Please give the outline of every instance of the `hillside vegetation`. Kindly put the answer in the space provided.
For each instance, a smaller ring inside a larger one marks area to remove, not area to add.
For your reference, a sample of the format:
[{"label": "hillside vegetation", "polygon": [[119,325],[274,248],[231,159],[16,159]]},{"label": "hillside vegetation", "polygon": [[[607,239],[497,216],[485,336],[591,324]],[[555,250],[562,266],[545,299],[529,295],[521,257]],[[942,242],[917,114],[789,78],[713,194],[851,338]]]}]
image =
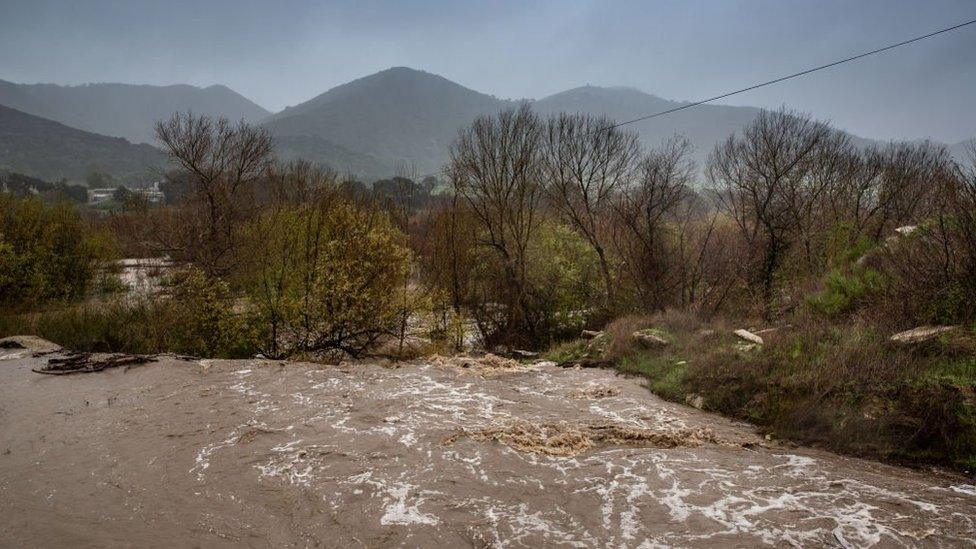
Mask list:
[{"label": "hillside vegetation", "polygon": [[128,180],[145,181],[154,175],[154,171],[166,166],[166,158],[160,150],[148,145],[135,145],[123,139],[86,132],[0,105],[0,168],[53,181],[64,179],[77,182],[85,181],[90,174],[99,172],[108,173],[124,181]]}]

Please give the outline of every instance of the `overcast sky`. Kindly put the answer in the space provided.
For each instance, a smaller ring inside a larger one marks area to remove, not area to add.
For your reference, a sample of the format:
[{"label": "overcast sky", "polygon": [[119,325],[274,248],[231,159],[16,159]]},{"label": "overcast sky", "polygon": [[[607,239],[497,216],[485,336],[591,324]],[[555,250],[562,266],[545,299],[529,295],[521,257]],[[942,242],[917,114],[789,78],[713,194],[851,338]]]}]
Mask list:
[{"label": "overcast sky", "polygon": [[[47,82],[70,84],[94,82],[225,84],[272,111],[301,102],[336,85],[393,66],[407,66],[436,73],[471,88],[505,98],[537,98],[579,85],[630,86],[671,99],[695,100],[976,18],[976,0],[806,0],[622,1],[600,0],[507,1],[253,1],[249,0],[83,1],[0,0],[0,78],[24,83]],[[805,111],[859,135],[876,138],[933,138],[952,142],[976,136],[976,24],[963,29],[838,68],[731,98],[728,104],[776,107],[783,105]]]}]

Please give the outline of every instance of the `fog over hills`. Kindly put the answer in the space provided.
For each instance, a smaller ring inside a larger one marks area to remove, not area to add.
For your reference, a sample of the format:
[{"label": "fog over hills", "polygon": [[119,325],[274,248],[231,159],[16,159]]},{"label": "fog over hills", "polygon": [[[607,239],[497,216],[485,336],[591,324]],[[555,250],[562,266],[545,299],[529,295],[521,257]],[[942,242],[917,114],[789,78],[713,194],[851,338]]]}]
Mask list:
[{"label": "fog over hills", "polygon": [[[459,129],[468,124],[477,116],[517,105],[518,101],[504,100],[469,89],[437,75],[404,67],[396,67],[334,88],[304,103],[288,108],[266,120],[264,124],[279,140],[282,149],[288,154],[291,148],[290,140],[305,139],[305,157],[331,164],[342,171],[350,171],[344,158],[331,158],[328,154],[314,155],[315,149],[309,141],[315,138],[322,145],[352,151],[378,159],[394,166],[405,166],[421,173],[436,173],[447,160],[449,148]],[[656,145],[678,132],[693,142],[700,161],[715,143],[747,124],[760,111],[756,108],[709,105],[629,126],[649,145]],[[526,100],[542,115],[563,111],[605,115],[619,121],[630,119],[682,105],[632,88],[606,88],[586,85],[534,101]],[[390,165],[379,168],[388,175]]]},{"label": "fog over hills", "polygon": [[166,165],[166,158],[157,148],[143,144],[133,144],[122,138],[100,135],[69,127],[57,122],[29,114],[0,105],[0,168],[53,181],[64,179],[82,182],[90,172],[106,172],[126,181],[143,182],[154,175],[152,169]]},{"label": "fog over hills", "polygon": [[[17,145],[19,162],[30,175],[45,177],[53,171],[43,167],[44,157],[35,156],[42,151],[57,156],[57,149],[47,150],[53,136],[70,129],[62,126],[53,132],[51,120],[95,133],[124,137],[134,142],[152,142],[152,124],[178,110],[261,123],[275,136],[278,155],[285,159],[304,158],[369,181],[399,172],[417,176],[439,173],[449,157],[449,148],[458,131],[477,117],[527,102],[543,116],[559,112],[605,115],[620,122],[685,105],[629,87],[581,86],[536,100],[506,100],[475,91],[437,75],[405,67],[395,67],[347,83],[331,89],[307,101],[272,114],[225,86],[202,88],[187,85],[141,86],[122,84],[95,84],[78,86],[28,85],[0,81],[0,104],[49,119],[32,125],[40,134],[29,136],[21,131],[17,139],[31,141]],[[708,104],[626,126],[628,130],[637,132],[646,146],[654,146],[677,134],[688,138],[695,147],[695,159],[701,167],[715,144],[747,125],[759,112],[758,108]],[[145,158],[146,149],[132,149],[111,141],[115,152],[131,151],[139,158]],[[61,165],[52,172],[84,175],[82,167]],[[964,158],[964,142],[950,147],[957,158]],[[105,137],[90,135],[84,142],[108,144]],[[866,145],[878,142],[853,136],[856,143]],[[5,131],[9,159],[13,136]],[[119,158],[114,169],[126,161]],[[108,159],[102,152],[94,156]]]},{"label": "fog over hills", "polygon": [[[695,156],[700,165],[714,145],[745,126],[755,118],[761,109],[750,107],[738,107],[718,105],[702,105],[697,107],[656,118],[627,125],[626,129],[637,133],[646,146],[655,146],[677,134],[689,139],[695,147]],[[618,122],[626,121],[678,107],[684,103],[664,99],[632,88],[620,87],[605,88],[593,86],[586,86],[559,93],[534,102],[535,109],[544,115],[561,112],[579,112],[596,115],[604,115]]]},{"label": "fog over hills", "polygon": [[126,139],[134,143],[154,143],[153,126],[155,120],[167,118],[174,112],[191,110],[195,113],[226,117],[232,120],[245,119],[255,123],[270,113],[226,86],[216,85],[203,88],[183,84],[164,86],[137,85],[112,83],[63,86],[52,84],[21,84],[0,80],[0,104],[87,131]]},{"label": "fog over hills", "polygon": [[[388,176],[397,167],[406,167],[419,174],[437,173],[448,159],[450,145],[460,128],[468,124],[477,116],[517,105],[520,101],[504,100],[469,89],[437,75],[404,67],[395,67],[334,88],[310,100],[269,117],[263,124],[278,138],[280,152],[286,156],[299,156],[329,164],[341,171],[358,174],[367,178]],[[695,147],[695,159],[701,165],[715,144],[748,124],[759,112],[759,108],[716,105],[702,105],[695,108],[629,125],[627,129],[637,132],[646,146],[655,146],[676,134],[687,137]],[[583,86],[536,100],[527,100],[538,113],[546,115],[562,111],[604,115],[621,122],[676,107],[684,103],[664,99],[632,88]],[[855,137],[855,141],[865,144],[872,142]]]}]

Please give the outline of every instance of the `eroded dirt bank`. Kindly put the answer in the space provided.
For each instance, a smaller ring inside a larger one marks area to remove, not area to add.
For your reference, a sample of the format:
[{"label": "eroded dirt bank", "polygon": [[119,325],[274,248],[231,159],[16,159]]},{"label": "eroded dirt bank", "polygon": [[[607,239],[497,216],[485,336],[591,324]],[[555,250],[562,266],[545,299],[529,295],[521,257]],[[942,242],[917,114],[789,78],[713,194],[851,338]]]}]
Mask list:
[{"label": "eroded dirt bank", "polygon": [[4,546],[435,546],[754,546],[759,544],[817,546],[971,546],[976,541],[976,488],[961,478],[908,470],[819,452],[763,444],[749,427],[657,399],[635,381],[604,370],[568,370],[549,365],[484,370],[457,360],[409,364],[393,370],[370,364],[340,367],[261,361],[189,361],[162,359],[156,363],[69,376],[47,376],[30,372],[45,362],[23,351],[0,350],[0,542]]}]

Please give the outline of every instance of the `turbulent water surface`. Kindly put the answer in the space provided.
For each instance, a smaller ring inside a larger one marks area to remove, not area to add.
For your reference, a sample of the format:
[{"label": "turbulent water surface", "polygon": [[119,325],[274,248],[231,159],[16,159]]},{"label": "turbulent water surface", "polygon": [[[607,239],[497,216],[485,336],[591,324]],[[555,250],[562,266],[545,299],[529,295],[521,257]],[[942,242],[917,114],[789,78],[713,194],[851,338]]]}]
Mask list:
[{"label": "turbulent water surface", "polygon": [[46,360],[10,349],[0,364],[0,546],[43,546],[497,546],[652,547],[665,546],[972,546],[976,541],[976,487],[960,477],[910,470],[762,441],[750,427],[653,397],[638,381],[603,370],[560,369],[550,363],[514,368],[461,360],[418,362],[395,367],[365,364],[334,366],[264,361],[193,361],[163,358],[157,363],[87,374],[48,376],[31,372]]}]

